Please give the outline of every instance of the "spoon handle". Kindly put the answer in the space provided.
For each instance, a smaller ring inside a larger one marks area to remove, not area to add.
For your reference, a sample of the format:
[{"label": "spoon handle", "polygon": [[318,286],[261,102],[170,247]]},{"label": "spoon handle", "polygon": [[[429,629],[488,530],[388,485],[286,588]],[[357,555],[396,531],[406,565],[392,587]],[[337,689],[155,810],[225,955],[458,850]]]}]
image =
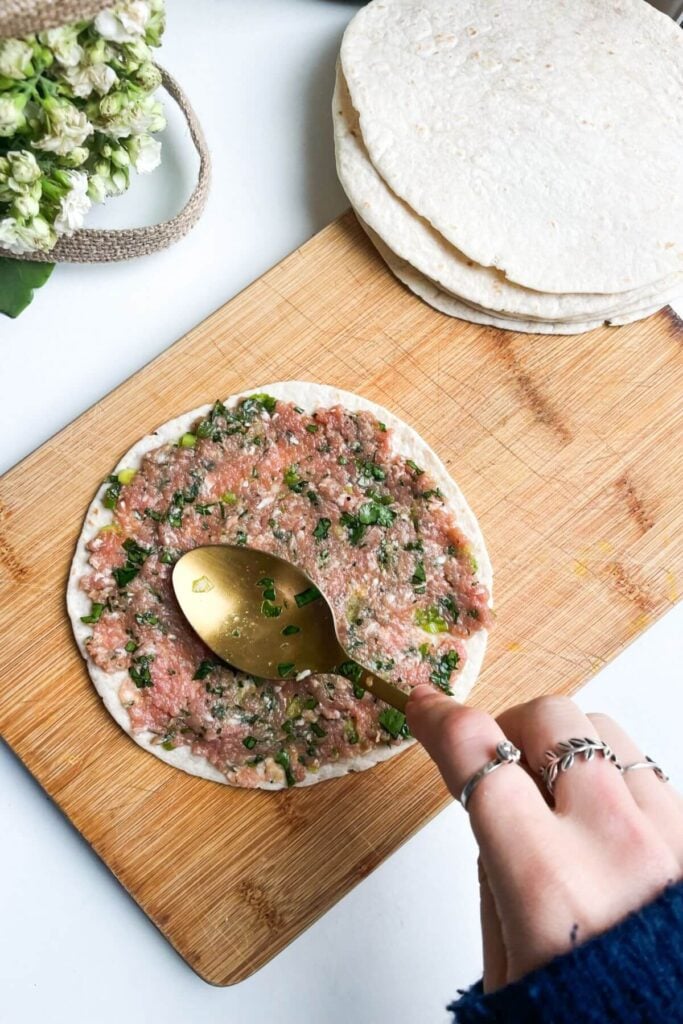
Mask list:
[{"label": "spoon handle", "polygon": [[404,713],[409,694],[401,690],[383,678],[373,673],[363,667],[363,674],[359,684],[376,697],[387,703],[396,709]]}]

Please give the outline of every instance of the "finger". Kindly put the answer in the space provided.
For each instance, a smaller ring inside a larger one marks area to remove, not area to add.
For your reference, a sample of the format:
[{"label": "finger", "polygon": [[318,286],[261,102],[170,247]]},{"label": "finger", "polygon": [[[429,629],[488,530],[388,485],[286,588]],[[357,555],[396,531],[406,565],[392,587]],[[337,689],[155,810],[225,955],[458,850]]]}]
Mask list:
[{"label": "finger", "polygon": [[[624,772],[623,778],[636,803],[657,829],[683,865],[683,800],[674,788],[657,777],[652,768]],[[622,766],[647,761],[644,752],[616,721],[603,714],[588,714],[588,718],[601,738],[611,746]]]},{"label": "finger", "polygon": [[[498,719],[498,723],[514,744],[524,751],[525,758],[533,772],[537,774],[546,761],[546,752],[555,750],[559,743],[574,738],[600,739],[596,729],[585,714],[569,698],[553,696],[537,699],[504,712]],[[560,814],[576,814],[593,820],[597,814],[609,809],[624,812],[632,802],[628,788],[614,764],[598,753],[589,760],[579,753],[568,770],[559,773],[554,785],[553,795],[556,809]]]},{"label": "finger", "polygon": [[[467,780],[496,755],[496,745],[507,738],[492,717],[478,710],[463,706],[424,684],[412,691],[406,710],[410,729],[435,761],[452,794],[459,799]],[[475,834],[480,844],[490,844],[507,849],[511,829],[527,832],[553,816],[525,771],[515,764],[506,764],[482,779],[472,793],[467,807]]]},{"label": "finger", "polygon": [[482,861],[479,858],[478,867],[480,898],[480,914],[482,933],[484,970],[483,975],[484,992],[493,991],[504,986],[507,981],[507,956],[502,934],[501,926],[494,899]]}]

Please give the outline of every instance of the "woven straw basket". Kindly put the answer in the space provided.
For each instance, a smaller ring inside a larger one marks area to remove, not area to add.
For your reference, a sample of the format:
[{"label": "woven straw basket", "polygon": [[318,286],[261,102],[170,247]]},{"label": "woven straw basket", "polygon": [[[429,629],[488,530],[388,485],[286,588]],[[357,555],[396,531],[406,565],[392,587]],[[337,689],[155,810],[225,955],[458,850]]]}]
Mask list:
[{"label": "woven straw basket", "polygon": [[[210,157],[200,124],[187,98],[174,78],[165,69],[160,68],[163,87],[178,105],[186,120],[192,140],[200,160],[197,182],[185,206],[172,218],[157,225],[121,230],[83,229],[60,239],[50,253],[34,252],[18,257],[0,248],[0,255],[40,262],[111,262],[147,255],[168,247],[188,233],[203,213],[210,186]],[[112,6],[113,0],[1,0],[0,5],[0,39],[20,37],[75,21],[92,18],[101,10]]]}]

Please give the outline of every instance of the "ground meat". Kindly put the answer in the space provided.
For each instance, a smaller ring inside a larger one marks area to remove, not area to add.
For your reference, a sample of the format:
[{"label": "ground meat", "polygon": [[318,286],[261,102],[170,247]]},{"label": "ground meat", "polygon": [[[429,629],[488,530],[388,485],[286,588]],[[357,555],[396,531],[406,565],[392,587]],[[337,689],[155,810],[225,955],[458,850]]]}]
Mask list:
[{"label": "ground meat", "polygon": [[358,688],[354,663],[344,664],[342,674],[281,681],[253,679],[218,661],[187,625],[172,594],[171,571],[180,554],[200,544],[245,544],[286,558],[303,568],[329,597],[346,647],[355,659],[386,675],[405,690],[426,681],[448,692],[467,658],[463,639],[491,622],[487,590],[477,581],[477,566],[433,479],[413,462],[391,452],[391,433],[369,413],[352,413],[338,406],[306,414],[291,404],[263,395],[250,397],[229,411],[220,402],[175,444],[165,444],[145,455],[138,472],[125,471],[107,481],[104,501],[113,511],[113,521],[89,543],[90,570],[81,584],[93,603],[88,653],[107,673],[127,668],[128,679],[119,692],[135,731],[151,730],[167,749],[189,744],[235,783],[251,787],[265,780],[294,782],[332,762],[366,753],[379,744],[400,743],[407,732],[402,717]]}]

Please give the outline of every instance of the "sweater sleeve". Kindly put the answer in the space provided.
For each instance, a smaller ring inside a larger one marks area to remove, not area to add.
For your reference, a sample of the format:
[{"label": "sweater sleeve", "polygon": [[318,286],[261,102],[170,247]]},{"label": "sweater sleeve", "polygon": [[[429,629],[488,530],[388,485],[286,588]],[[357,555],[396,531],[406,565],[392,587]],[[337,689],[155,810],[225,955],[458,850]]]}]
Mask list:
[{"label": "sweater sleeve", "polygon": [[668,887],[658,898],[611,929],[501,989],[485,995],[480,981],[447,1008],[453,1012],[457,1024],[574,1024],[605,1024],[618,1021],[630,1024],[683,1024],[683,882]]}]

